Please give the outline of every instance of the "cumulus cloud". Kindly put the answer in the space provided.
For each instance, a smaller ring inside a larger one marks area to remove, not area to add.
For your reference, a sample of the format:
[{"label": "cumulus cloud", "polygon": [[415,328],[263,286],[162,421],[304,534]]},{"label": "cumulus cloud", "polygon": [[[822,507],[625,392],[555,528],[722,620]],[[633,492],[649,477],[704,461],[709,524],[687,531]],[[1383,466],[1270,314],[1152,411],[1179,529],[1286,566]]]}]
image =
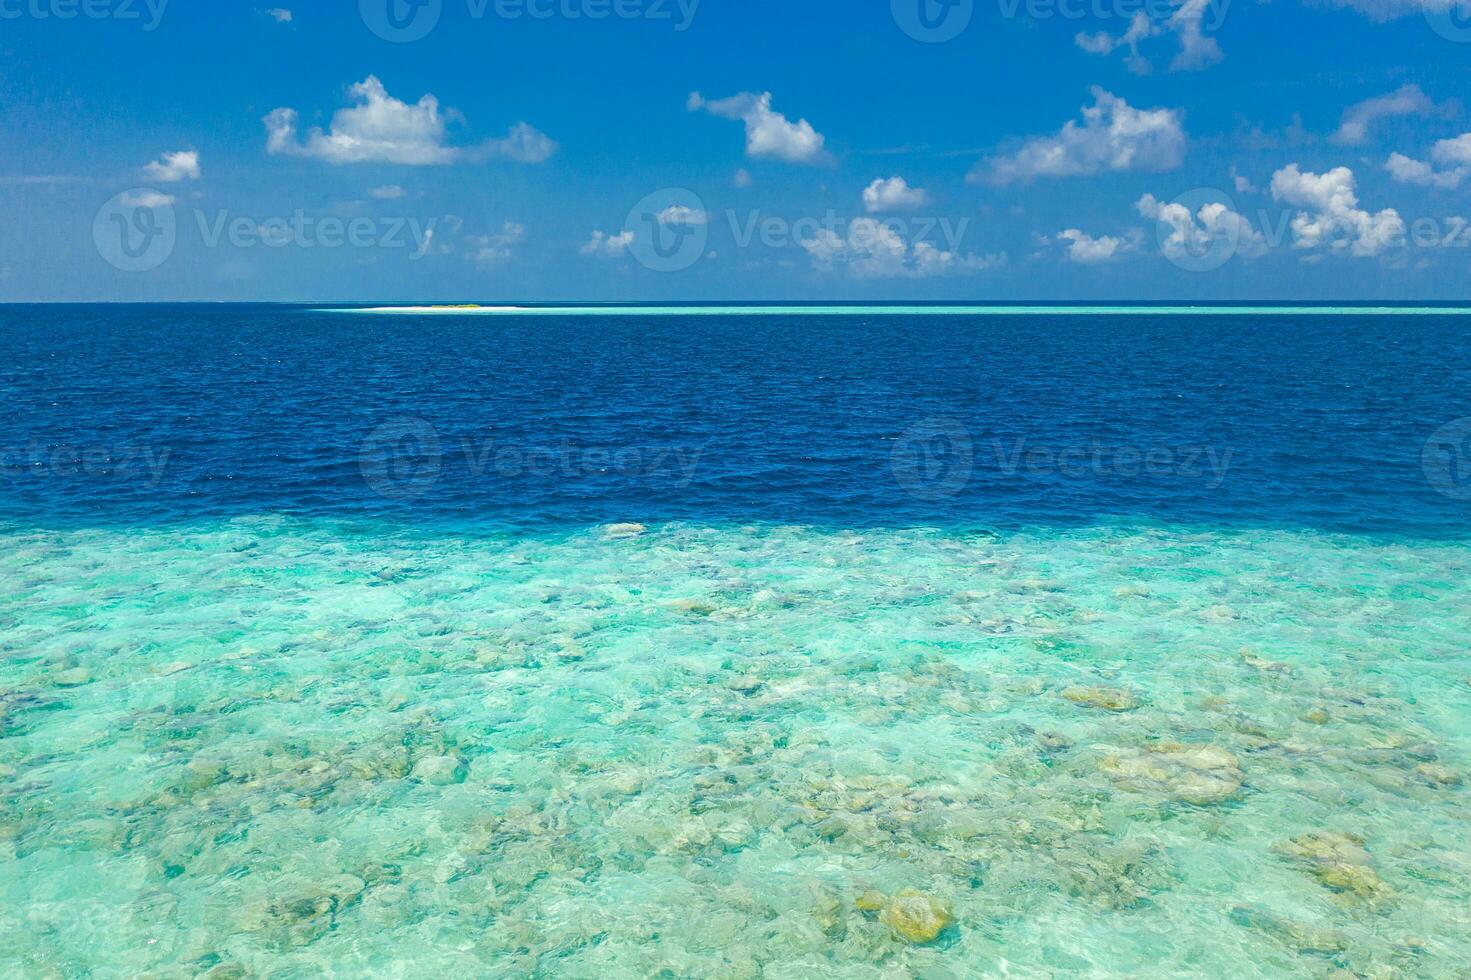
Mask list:
[{"label": "cumulus cloud", "polygon": [[511,259],[513,246],[521,243],[525,237],[525,226],[514,222],[506,222],[498,233],[482,236],[469,236],[465,239],[467,259],[479,265],[488,267],[503,264]]},{"label": "cumulus cloud", "polygon": [[1220,242],[1230,243],[1235,254],[1247,258],[1257,258],[1267,253],[1269,247],[1266,237],[1253,226],[1250,221],[1221,202],[1207,203],[1194,212],[1182,204],[1162,202],[1147,193],[1135,204],[1142,217],[1154,220],[1171,229],[1161,242],[1161,254],[1172,260],[1183,260],[1208,254]]},{"label": "cumulus cloud", "polygon": [[1436,110],[1435,104],[1417,85],[1407,84],[1394,92],[1356,104],[1345,111],[1340,127],[1330,140],[1341,145],[1357,146],[1366,143],[1375,124],[1380,120],[1408,116],[1427,116]]},{"label": "cumulus cloud", "polygon": [[1453,139],[1441,140],[1432,147],[1429,162],[1413,159],[1402,153],[1393,153],[1386,164],[1386,168],[1395,180],[1416,185],[1446,189],[1457,189],[1471,174],[1471,132]]},{"label": "cumulus cloud", "polygon": [[903,177],[895,176],[888,179],[876,179],[865,189],[862,196],[867,211],[871,214],[908,210],[924,206],[927,202],[928,196],[924,190],[910,187]]},{"label": "cumulus cloud", "polygon": [[512,126],[504,138],[490,140],[467,152],[472,159],[482,159],[488,157],[504,157],[517,162],[532,164],[544,162],[557,152],[557,144],[548,136],[525,122],[518,122]]},{"label": "cumulus cloud", "polygon": [[1396,210],[1386,209],[1373,214],[1360,208],[1356,190],[1356,177],[1348,167],[1339,167],[1323,174],[1302,171],[1296,163],[1274,173],[1271,188],[1274,199],[1301,209],[1292,220],[1291,225],[1297,249],[1313,249],[1325,245],[1338,252],[1346,251],[1357,257],[1377,256],[1405,239],[1405,224]]},{"label": "cumulus cloud", "polygon": [[202,175],[199,154],[195,151],[179,151],[165,154],[157,161],[151,162],[144,166],[143,171],[144,175],[154,181],[169,183],[200,179]]},{"label": "cumulus cloud", "polygon": [[793,163],[814,164],[827,162],[830,158],[824,149],[825,137],[816,131],[805,118],[794,123],[772,109],[772,95],[768,92],[759,94],[744,92],[725,99],[708,102],[697,92],[690,95],[686,105],[689,111],[704,111],[721,118],[742,121],[745,127],[747,155],[753,157],[769,157]]},{"label": "cumulus cloud", "polygon": [[814,236],[799,243],[811,258],[814,267],[820,271],[842,270],[859,279],[918,279],[972,274],[1004,264],[1007,257],[1003,254],[978,255],[942,249],[928,242],[919,242],[909,245],[895,228],[873,218],[858,218],[850,222],[845,236],[831,228],[820,228]]},{"label": "cumulus cloud", "polygon": [[291,10],[284,8],[270,8],[260,12],[278,23],[291,23],[293,20],[293,14]]},{"label": "cumulus cloud", "polygon": [[1176,0],[1174,13],[1158,22],[1145,11],[1136,12],[1126,33],[1116,37],[1104,32],[1091,34],[1079,33],[1075,38],[1076,45],[1086,52],[1106,56],[1127,47],[1126,65],[1135,73],[1146,74],[1152,70],[1152,64],[1141,55],[1139,48],[1142,41],[1173,34],[1181,47],[1170,65],[1170,71],[1192,71],[1207,68],[1222,60],[1223,55],[1217,41],[1206,33],[1205,22],[1209,13],[1212,29],[1218,29],[1224,17],[1225,3],[1214,0]]},{"label": "cumulus cloud", "polygon": [[1058,241],[1067,245],[1066,256],[1072,262],[1084,265],[1095,265],[1111,262],[1128,253],[1136,250],[1143,234],[1135,230],[1125,237],[1102,236],[1094,237],[1075,228],[1062,231],[1056,236]]},{"label": "cumulus cloud", "polygon": [[590,239],[580,250],[580,254],[608,259],[623,257],[634,240],[634,232],[625,230],[615,235],[608,235],[601,231],[594,231]]},{"label": "cumulus cloud", "polygon": [[682,205],[675,204],[666,208],[656,216],[656,220],[660,225],[669,226],[696,226],[708,224],[710,219],[707,212]]},{"label": "cumulus cloud", "polygon": [[380,80],[373,76],[348,88],[355,104],[337,111],[327,132],[314,126],[302,141],[297,134],[298,112],[292,108],[278,108],[265,117],[268,153],[314,158],[331,164],[388,163],[413,166],[446,165],[462,160],[501,156],[524,162],[541,162],[555,151],[555,143],[526,123],[517,123],[503,140],[491,140],[477,147],[461,148],[448,145],[447,120],[458,115],[451,111],[442,114],[438,100],[429,93],[412,105],[390,96]]},{"label": "cumulus cloud", "polygon": [[967,178],[972,182],[1009,183],[1043,177],[1083,176],[1112,171],[1166,172],[1182,165],[1188,143],[1180,111],[1167,109],[1138,110],[1097,86],[1092,90],[1096,103],[1083,109],[1083,125],[1071,120],[1055,135],[1029,138],[1015,152],[990,158],[977,166]]},{"label": "cumulus cloud", "polygon": [[1440,171],[1427,162],[1414,159],[1395,151],[1386,162],[1385,168],[1396,181],[1414,185],[1444,189],[1454,189],[1460,187],[1468,172],[1462,168]]}]

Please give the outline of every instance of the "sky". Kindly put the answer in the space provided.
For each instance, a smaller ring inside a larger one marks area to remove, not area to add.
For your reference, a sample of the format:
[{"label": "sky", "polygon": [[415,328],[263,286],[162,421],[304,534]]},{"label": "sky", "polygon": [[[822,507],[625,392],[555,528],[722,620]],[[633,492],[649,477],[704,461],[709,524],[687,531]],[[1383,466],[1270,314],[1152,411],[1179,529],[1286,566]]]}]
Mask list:
[{"label": "sky", "polygon": [[1471,64],[1471,0],[531,0],[0,0],[0,301],[168,301],[413,302],[844,300],[1441,300],[1465,298],[1471,279],[1471,114],[1462,102]]}]

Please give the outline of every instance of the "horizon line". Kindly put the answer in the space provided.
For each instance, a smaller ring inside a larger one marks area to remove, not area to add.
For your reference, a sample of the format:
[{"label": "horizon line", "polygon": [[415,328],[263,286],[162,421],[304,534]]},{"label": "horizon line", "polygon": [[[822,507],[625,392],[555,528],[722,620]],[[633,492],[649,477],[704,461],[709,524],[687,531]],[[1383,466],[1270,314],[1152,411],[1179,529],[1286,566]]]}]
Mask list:
[{"label": "horizon line", "polygon": [[1261,309],[1331,308],[1365,310],[1442,308],[1456,312],[1471,311],[1471,298],[1379,300],[1361,299],[1305,299],[1156,299],[1134,300],[1085,299],[1045,300],[955,300],[933,299],[907,300],[853,300],[831,299],[791,300],[738,299],[732,300],[507,300],[488,302],[396,300],[310,299],[303,300],[243,299],[103,300],[93,299],[0,300],[0,307],[27,306],[277,306],[306,307],[328,312],[399,311],[403,310],[531,312],[562,308],[623,310],[634,309],[766,308],[775,310],[825,308],[850,309],[1050,309],[1099,308],[1121,309]]}]

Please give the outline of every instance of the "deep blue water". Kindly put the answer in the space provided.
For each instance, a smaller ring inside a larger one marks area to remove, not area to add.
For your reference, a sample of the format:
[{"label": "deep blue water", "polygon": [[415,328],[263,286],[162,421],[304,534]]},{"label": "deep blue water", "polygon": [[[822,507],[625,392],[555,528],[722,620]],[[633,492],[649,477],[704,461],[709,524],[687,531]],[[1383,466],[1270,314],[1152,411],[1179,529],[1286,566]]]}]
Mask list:
[{"label": "deep blue water", "polygon": [[1426,536],[1464,535],[1471,523],[1471,426],[1442,428],[1471,415],[1471,324],[1466,317],[1107,316],[845,317],[353,317],[279,306],[0,306],[0,385],[6,425],[0,440],[0,519],[63,525],[156,523],[271,512],[402,521],[534,525],[617,521],[788,522],[826,526],[948,524],[1068,526],[1117,519]]}]

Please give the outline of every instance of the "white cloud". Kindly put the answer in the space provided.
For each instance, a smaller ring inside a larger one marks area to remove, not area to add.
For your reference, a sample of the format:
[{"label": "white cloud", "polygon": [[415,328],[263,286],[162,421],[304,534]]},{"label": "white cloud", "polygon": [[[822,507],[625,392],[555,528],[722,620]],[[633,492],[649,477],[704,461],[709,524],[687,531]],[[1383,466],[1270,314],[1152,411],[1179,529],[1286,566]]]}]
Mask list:
[{"label": "white cloud", "polygon": [[284,8],[270,8],[260,12],[274,20],[278,23],[291,23],[293,20],[293,14],[291,10]]},{"label": "white cloud", "polygon": [[1204,34],[1203,24],[1206,12],[1213,12],[1216,28],[1224,17],[1224,3],[1218,13],[1212,0],[1186,0],[1166,23],[1166,29],[1175,33],[1178,37],[1181,49],[1171,64],[1171,71],[1183,71],[1198,70],[1208,67],[1222,60],[1223,54],[1215,39]]},{"label": "white cloud", "polygon": [[1149,15],[1141,11],[1135,14],[1127,31],[1116,38],[1106,32],[1099,32],[1091,35],[1080,33],[1075,37],[1075,42],[1079,48],[1089,53],[1106,56],[1123,47],[1127,47],[1130,53],[1125,60],[1131,71],[1142,74],[1151,71],[1150,63],[1139,54],[1138,47],[1140,42],[1154,36],[1158,33]]},{"label": "white cloud", "polygon": [[968,177],[970,181],[1002,184],[1042,177],[1085,176],[1111,171],[1165,172],[1181,166],[1188,143],[1180,111],[1165,109],[1138,110],[1097,86],[1092,91],[1097,103],[1083,109],[1083,126],[1071,120],[1055,135],[1029,138],[1015,153],[997,156],[979,164]]},{"label": "white cloud", "polygon": [[1103,31],[1093,34],[1079,33],[1075,38],[1076,45],[1086,52],[1106,56],[1121,48],[1128,48],[1127,65],[1134,72],[1147,75],[1152,69],[1150,62],[1141,55],[1139,49],[1141,42],[1168,34],[1174,34],[1181,46],[1170,67],[1170,71],[1187,71],[1204,69],[1222,60],[1223,55],[1216,40],[1206,34],[1204,24],[1207,13],[1212,15],[1212,28],[1218,28],[1224,17],[1224,4],[1217,0],[1175,0],[1176,11],[1158,23],[1143,11],[1136,13],[1125,33],[1117,38]]},{"label": "white cloud", "polygon": [[132,192],[122,195],[120,202],[123,206],[133,208],[155,208],[169,206],[175,203],[175,197],[150,190],[144,190],[136,193]]},{"label": "white cloud", "polygon": [[1358,12],[1377,22],[1385,22],[1406,16],[1430,13],[1443,13],[1458,9],[1463,12],[1471,11],[1471,5],[1465,0],[1327,0],[1334,6],[1349,8]]},{"label": "white cloud", "polygon": [[689,111],[704,110],[717,117],[742,121],[745,126],[747,154],[753,158],[770,157],[793,163],[815,164],[827,162],[830,158],[824,149],[825,137],[816,131],[805,118],[793,123],[772,108],[772,95],[768,92],[759,94],[744,92],[723,100],[707,101],[697,92],[690,95],[686,105]]},{"label": "white cloud", "polygon": [[1206,203],[1193,214],[1189,208],[1179,203],[1163,203],[1147,193],[1135,204],[1141,216],[1168,226],[1171,230],[1161,243],[1161,253],[1171,260],[1188,259],[1208,254],[1218,242],[1232,243],[1234,254],[1247,258],[1257,258],[1267,253],[1269,246],[1265,236],[1251,225],[1250,221],[1221,202]]},{"label": "white cloud", "polygon": [[923,189],[911,188],[903,177],[895,176],[886,180],[877,178],[864,191],[862,197],[868,213],[873,214],[913,209],[924,206],[928,200],[928,195]]},{"label": "white cloud", "polygon": [[1359,208],[1354,174],[1348,167],[1339,167],[1324,174],[1301,171],[1296,163],[1274,173],[1271,186],[1273,198],[1301,209],[1291,222],[1297,249],[1313,249],[1326,244],[1335,251],[1347,250],[1356,257],[1376,256],[1405,239],[1405,225],[1397,211],[1389,208],[1373,214]]},{"label": "white cloud", "polygon": [[1231,173],[1234,187],[1237,193],[1255,193],[1257,189],[1249,177],[1240,174],[1235,166],[1232,166]]},{"label": "white cloud", "polygon": [[1439,164],[1446,166],[1471,166],[1471,132],[1455,138],[1438,141],[1432,149],[1432,159]]},{"label": "white cloud", "polygon": [[1471,174],[1471,132],[1455,138],[1438,141],[1432,148],[1429,163],[1411,158],[1398,152],[1392,154],[1386,164],[1386,168],[1395,180],[1416,185],[1448,189],[1458,188]]},{"label": "white cloud", "polygon": [[265,117],[268,153],[309,157],[333,164],[386,163],[415,166],[439,165],[498,156],[531,163],[543,161],[555,151],[555,143],[526,123],[517,123],[503,140],[493,140],[469,149],[447,145],[447,118],[457,116],[453,111],[442,113],[437,98],[427,93],[413,106],[390,96],[378,78],[371,76],[349,88],[349,94],[357,104],[337,110],[328,132],[314,126],[301,142],[297,137],[298,112],[289,108],[278,108]]},{"label": "white cloud", "polygon": [[458,152],[446,144],[446,125],[436,97],[426,94],[413,106],[390,96],[377,77],[369,76],[366,80],[351,87],[348,92],[358,104],[337,111],[328,133],[313,127],[303,144],[296,140],[297,112],[288,108],[277,108],[265,118],[268,134],[268,152],[317,158],[335,164],[382,162],[410,165],[441,165],[453,162]]},{"label": "white cloud", "polygon": [[815,268],[821,271],[845,270],[854,277],[864,279],[927,278],[973,274],[1006,263],[1005,254],[977,255],[942,249],[928,242],[917,242],[911,247],[895,229],[876,219],[858,218],[850,222],[846,237],[831,228],[821,228],[813,238],[798,242],[810,257]]},{"label": "white cloud", "polygon": [[601,231],[594,231],[588,243],[580,249],[580,254],[605,258],[618,258],[623,256],[634,240],[634,233],[630,231],[624,231],[616,235],[608,235]]},{"label": "white cloud", "polygon": [[521,243],[525,237],[525,226],[514,222],[506,222],[499,233],[483,236],[468,236],[465,240],[467,248],[466,259],[483,266],[493,266],[503,264],[511,259],[513,246]]},{"label": "white cloud", "polygon": [[744,189],[753,186],[754,180],[751,174],[746,169],[742,168],[737,170],[732,180],[733,186],[739,189]]},{"label": "white cloud", "polygon": [[543,162],[551,157],[558,148],[557,143],[534,127],[524,122],[519,122],[511,126],[505,138],[487,141],[469,152],[469,156],[476,158],[499,156],[523,163],[534,164]]},{"label": "white cloud", "polygon": [[656,220],[660,225],[671,226],[692,226],[705,225],[709,223],[709,215],[704,211],[677,204],[668,207],[658,214]]},{"label": "white cloud", "polygon": [[403,188],[397,185],[385,185],[370,189],[369,196],[378,200],[393,200],[400,199],[405,196],[405,192]]},{"label": "white cloud", "polygon": [[169,183],[200,179],[202,175],[199,159],[199,154],[195,151],[179,151],[164,154],[161,158],[144,166],[143,171],[144,175],[154,181]]},{"label": "white cloud", "polygon": [[1409,184],[1446,189],[1454,189],[1460,186],[1467,175],[1467,170],[1460,168],[1444,171],[1438,171],[1428,163],[1411,158],[1395,151],[1386,162],[1385,168],[1396,181]]},{"label": "white cloud", "polygon": [[1124,238],[1109,236],[1094,237],[1075,228],[1062,231],[1056,236],[1058,241],[1067,243],[1068,247],[1066,253],[1069,260],[1077,264],[1094,265],[1110,262],[1136,249],[1142,236],[1137,230]]},{"label": "white cloud", "polygon": [[1379,120],[1408,116],[1425,116],[1435,111],[1435,105],[1417,85],[1407,84],[1392,93],[1356,104],[1345,111],[1339,130],[1329,139],[1334,143],[1353,146],[1362,145],[1368,141],[1372,128]]},{"label": "white cloud", "polygon": [[[1123,38],[1115,38],[1106,32],[1098,32],[1091,34],[1081,32],[1075,35],[1075,43],[1079,48],[1088,53],[1100,55],[1109,55],[1122,43],[1126,43]],[[1136,23],[1139,16],[1144,16],[1147,24],[1147,15],[1136,15]],[[1128,37],[1127,33],[1124,38]]]}]

